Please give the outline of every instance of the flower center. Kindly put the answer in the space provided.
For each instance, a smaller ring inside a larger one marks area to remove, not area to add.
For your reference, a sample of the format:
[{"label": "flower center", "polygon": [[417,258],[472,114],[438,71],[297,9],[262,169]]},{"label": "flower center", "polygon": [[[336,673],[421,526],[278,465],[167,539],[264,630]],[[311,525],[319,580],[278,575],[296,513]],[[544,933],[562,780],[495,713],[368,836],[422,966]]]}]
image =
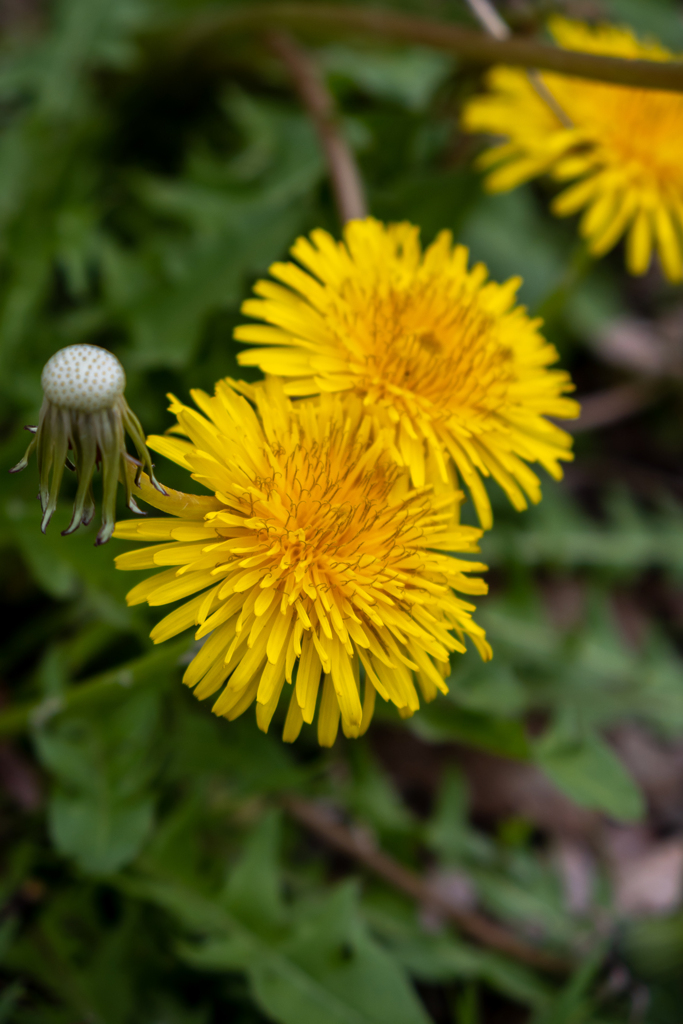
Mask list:
[{"label": "flower center", "polygon": [[375,453],[371,464],[363,465],[369,447],[349,445],[345,452],[334,445],[334,440],[305,447],[297,445],[285,458],[280,448],[271,451],[279,465],[270,477],[256,479],[237,502],[247,518],[244,525],[256,531],[263,557],[261,565],[281,580],[286,593],[303,591],[310,597],[335,587],[352,594],[354,581],[371,566],[373,580],[407,553],[406,544],[427,514],[428,502],[418,494],[392,502],[391,493],[399,473],[394,465]]},{"label": "flower center", "polygon": [[352,369],[358,374],[361,389],[392,401],[402,392],[423,400],[449,414],[465,407],[483,412],[494,412],[505,399],[509,383],[514,380],[514,357],[509,348],[501,343],[496,333],[496,321],[478,306],[475,300],[446,280],[414,282],[407,288],[393,290],[382,296],[362,294],[349,296],[336,333],[350,340]]},{"label": "flower center", "polygon": [[626,88],[593,82],[588,83],[548,75],[548,86],[574,122],[589,132],[611,166],[618,159],[626,164],[625,170],[654,177],[659,184],[673,184],[683,187],[683,97],[677,94]]}]

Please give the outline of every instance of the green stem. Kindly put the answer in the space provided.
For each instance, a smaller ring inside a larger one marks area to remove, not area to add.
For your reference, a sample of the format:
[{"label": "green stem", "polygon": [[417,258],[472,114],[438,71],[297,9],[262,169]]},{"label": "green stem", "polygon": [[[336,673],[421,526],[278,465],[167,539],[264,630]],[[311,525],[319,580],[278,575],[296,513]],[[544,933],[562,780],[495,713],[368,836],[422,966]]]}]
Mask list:
[{"label": "green stem", "polygon": [[568,301],[594,265],[595,259],[590,253],[584,241],[580,241],[574,251],[562,279],[543,300],[533,314],[542,318],[544,322],[544,327],[546,331],[554,327],[564,312]]},{"label": "green stem", "polygon": [[33,725],[57,713],[96,701],[116,692],[117,687],[124,689],[134,684],[157,680],[176,666],[180,655],[187,650],[189,638],[185,637],[152,650],[131,662],[106,671],[77,684],[58,697],[49,697],[8,707],[0,713],[0,735],[16,734],[26,731]]},{"label": "green stem", "polygon": [[378,7],[371,8],[301,2],[297,3],[253,3],[241,9],[215,13],[199,20],[189,32],[186,28],[178,44],[183,47],[214,44],[225,46],[225,38],[241,30],[262,31],[264,26],[286,25],[304,31],[316,30],[331,31],[347,30],[395,41],[429,46],[483,64],[502,64],[542,69],[563,74],[646,89],[683,92],[683,61],[657,62],[609,57],[561,48],[524,38],[495,39],[473,29],[420,17],[405,15]]}]

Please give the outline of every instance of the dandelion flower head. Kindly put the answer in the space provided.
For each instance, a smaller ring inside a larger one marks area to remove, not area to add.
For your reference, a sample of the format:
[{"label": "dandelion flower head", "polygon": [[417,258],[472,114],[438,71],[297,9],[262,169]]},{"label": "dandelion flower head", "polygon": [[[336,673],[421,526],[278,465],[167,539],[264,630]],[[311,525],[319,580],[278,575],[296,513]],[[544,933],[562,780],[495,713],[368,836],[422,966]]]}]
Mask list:
[{"label": "dandelion flower head", "polygon": [[491,656],[483,631],[472,619],[473,606],[455,593],[484,594],[487,585],[470,574],[486,567],[448,552],[473,553],[481,531],[458,524],[459,493],[450,488],[412,487],[407,471],[398,468],[360,399],[326,395],[315,401],[293,405],[276,379],[254,386],[218,383],[214,398],[198,391],[191,392],[203,415],[174,399],[171,408],[185,437],[151,437],[149,446],[188,469],[214,495],[201,498],[175,493],[163,499],[147,486],[145,499],[172,513],[171,517],[118,523],[116,537],[157,543],[118,556],[118,569],[161,569],[129,592],[129,604],[184,602],[155,626],[151,637],[158,643],[193,626],[202,645],[183,677],[200,700],[221,692],[212,710],[233,720],[255,701],[258,726],[267,730],[284,689],[289,698],[283,739],[296,740],[303,723],[313,722],[319,690],[318,739],[324,747],[334,743],[340,720],[346,736],[359,736],[369,725],[377,692],[407,717],[419,708],[418,687],[426,701],[445,691],[451,653],[464,651],[468,636],[485,659]]},{"label": "dandelion flower head", "polygon": [[540,481],[526,463],[538,462],[557,479],[561,476],[560,459],[570,459],[571,436],[543,417],[570,417],[578,415],[578,403],[562,396],[573,387],[566,372],[547,369],[557,358],[556,350],[539,335],[540,321],[530,319],[514,299],[521,280],[515,277],[502,285],[487,281],[487,270],[481,263],[468,270],[468,250],[452,244],[451,234],[444,230],[423,253],[418,228],[407,223],[386,225],[370,218],[347,223],[341,243],[321,229],[297,240],[291,251],[297,262],[275,263],[269,270],[276,281],[259,281],[254,289],[259,297],[245,301],[242,311],[261,322],[237,327],[235,338],[261,346],[239,354],[239,362],[286,378],[286,393],[299,397],[324,392],[354,391],[392,433],[394,458],[409,468],[414,486],[421,487],[428,478],[445,481],[453,464],[473,497],[483,528],[492,526],[491,506],[481,476],[493,476],[518,510],[541,499]]},{"label": "dandelion flower head", "polygon": [[[655,247],[666,275],[673,282],[683,281],[683,95],[586,80],[545,72],[539,78],[568,120],[566,124],[536,90],[525,70],[497,66],[488,75],[489,93],[473,98],[465,107],[463,118],[466,129],[502,137],[503,141],[486,151],[479,162],[490,171],[486,185],[492,192],[505,191],[548,171],[558,180],[574,182],[554,199],[553,210],[560,217],[584,210],[579,228],[594,256],[603,256],[626,234],[626,260],[629,271],[636,275],[646,273]],[[675,59],[672,53],[656,42],[641,43],[629,28],[606,25],[592,27],[555,16],[548,25],[560,47],[608,56],[665,62]]]}]

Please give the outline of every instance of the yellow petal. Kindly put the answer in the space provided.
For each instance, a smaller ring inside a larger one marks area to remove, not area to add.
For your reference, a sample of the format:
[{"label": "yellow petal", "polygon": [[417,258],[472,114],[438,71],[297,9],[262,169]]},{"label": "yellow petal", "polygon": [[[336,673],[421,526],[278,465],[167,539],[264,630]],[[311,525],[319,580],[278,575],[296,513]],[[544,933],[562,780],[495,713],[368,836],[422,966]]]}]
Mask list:
[{"label": "yellow petal", "polygon": [[676,229],[668,210],[660,202],[655,210],[655,229],[657,241],[657,247],[663,270],[668,280],[673,283],[679,283],[683,278],[683,258],[681,250],[682,238]]},{"label": "yellow petal", "polygon": [[632,275],[639,276],[645,274],[649,267],[651,260],[653,237],[652,217],[649,210],[641,208],[636,215],[627,236],[626,257],[628,270]]},{"label": "yellow petal", "polygon": [[318,716],[318,743],[324,747],[332,747],[336,739],[339,726],[340,711],[333,683],[329,675],[325,675],[322,698]]}]

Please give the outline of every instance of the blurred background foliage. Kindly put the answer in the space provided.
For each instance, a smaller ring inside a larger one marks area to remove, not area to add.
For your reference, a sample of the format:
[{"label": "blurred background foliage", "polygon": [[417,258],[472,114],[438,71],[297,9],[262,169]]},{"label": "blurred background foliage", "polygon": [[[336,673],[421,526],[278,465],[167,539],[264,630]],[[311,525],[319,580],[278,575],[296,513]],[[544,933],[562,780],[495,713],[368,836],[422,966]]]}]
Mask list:
[{"label": "blurred background foliage", "polygon": [[[329,33],[305,38],[340,106],[344,133],[357,153],[374,215],[420,223],[424,242],[448,226],[498,278],[521,274],[523,302],[546,318],[547,330],[588,401],[573,463],[562,486],[547,480],[543,504],[520,516],[498,502],[495,530],[483,540],[492,593],[478,605],[496,654],[489,666],[470,655],[457,659],[449,693],[405,723],[385,707],[366,737],[321,753],[310,728],[292,749],[281,744],[278,719],[265,737],[249,714],[232,724],[216,719],[178,683],[192,638],[150,648],[151,611],[124,605],[131,579],[113,570],[120,542],[95,551],[93,529],[62,540],[69,515],[67,494],[47,536],[40,535],[35,473],[4,479],[0,499],[3,646],[0,658],[0,1024],[257,1024],[522,1024],[679,1024],[683,984],[683,597],[682,417],[683,296],[654,269],[642,280],[626,279],[620,252],[591,266],[570,223],[554,221],[547,212],[550,185],[542,182],[503,196],[486,196],[471,164],[480,143],[458,130],[459,107],[480,84],[482,68],[424,49]],[[183,0],[3,0],[0,60],[0,410],[3,473],[18,460],[39,408],[41,366],[60,346],[85,341],[111,348],[126,366],[129,400],[149,433],[169,427],[166,398],[238,373],[231,333],[242,297],[299,234],[319,225],[339,231],[319,141],[280,64],[259,33],[202,32],[207,16],[232,5]],[[538,32],[548,11],[617,20],[683,49],[683,7],[674,0],[510,0],[500,6],[517,32]],[[528,944],[561,957],[566,969],[551,973],[447,923],[453,915],[482,914]],[[361,849],[382,850],[427,884],[434,899],[420,906],[385,872],[324,837],[327,824],[343,826]],[[462,0],[394,0],[394,9],[472,24]],[[318,808],[321,828],[306,828],[291,795]],[[188,488],[181,470],[163,462],[161,480]]]}]

